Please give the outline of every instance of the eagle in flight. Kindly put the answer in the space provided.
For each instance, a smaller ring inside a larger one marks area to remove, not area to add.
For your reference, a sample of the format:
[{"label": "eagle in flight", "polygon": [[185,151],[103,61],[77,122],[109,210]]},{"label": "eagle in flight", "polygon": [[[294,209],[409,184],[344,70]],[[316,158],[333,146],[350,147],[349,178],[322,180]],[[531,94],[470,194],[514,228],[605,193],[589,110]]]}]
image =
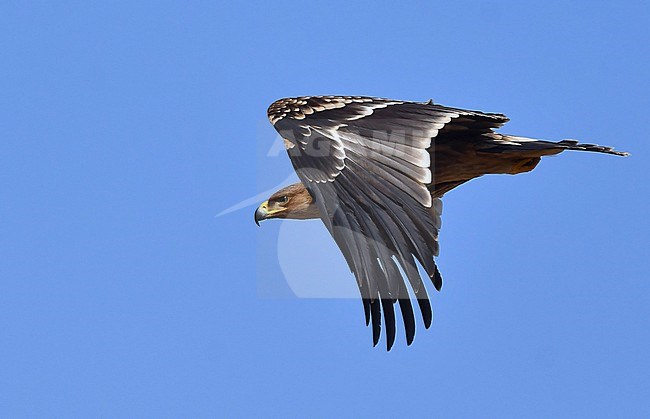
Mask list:
[{"label": "eagle in flight", "polygon": [[442,196],[455,187],[486,174],[517,174],[533,170],[543,156],[554,155],[567,150],[580,150],[624,156],[628,154],[608,147],[567,140],[552,142],[498,133],[494,131],[508,121],[506,115],[446,107],[432,102],[415,102],[356,96],[308,96],[278,100],[268,108],[268,118],[283,139],[292,164],[301,182],[277,191],[255,211],[255,223],[272,218],[295,219],[321,219],[341,251],[359,286],[367,326],[372,324],[374,346],[379,342],[383,314],[387,348],[391,350],[396,334],[394,304],[398,302],[408,346],[415,337],[415,320],[411,296],[417,301],[426,329],[432,321],[431,303],[418,268],[418,263],[439,292],[442,286],[442,278],[435,261],[439,251],[438,235],[441,224]]}]

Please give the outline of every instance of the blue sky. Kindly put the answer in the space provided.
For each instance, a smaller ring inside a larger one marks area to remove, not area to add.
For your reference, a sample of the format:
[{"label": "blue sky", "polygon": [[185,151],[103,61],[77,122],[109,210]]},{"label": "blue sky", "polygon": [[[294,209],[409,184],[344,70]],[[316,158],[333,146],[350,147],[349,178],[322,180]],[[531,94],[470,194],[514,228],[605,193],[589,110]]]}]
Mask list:
[{"label": "blue sky", "polygon": [[[650,413],[650,294],[648,244],[648,155],[647,112],[650,107],[650,5],[646,2],[539,2],[499,1],[407,3],[394,7],[367,2],[251,2],[9,2],[0,7],[0,417],[213,417],[225,412],[235,417],[391,417],[399,415],[445,417],[647,417]],[[442,293],[434,295],[435,319],[430,331],[419,328],[414,344],[407,348],[400,328],[395,349],[373,348],[359,300],[345,298],[297,298],[288,276],[317,284],[354,281],[320,222],[265,222],[260,229],[253,222],[254,205],[217,217],[222,210],[280,184],[292,173],[286,156],[267,156],[276,137],[264,114],[269,104],[280,97],[318,94],[360,94],[410,100],[434,99],[446,105],[506,113],[512,120],[502,132],[556,140],[572,137],[632,152],[629,158],[571,152],[545,160],[531,174],[482,178],[446,195],[439,265],[446,281]],[[310,254],[325,254],[317,263],[307,258]]]}]

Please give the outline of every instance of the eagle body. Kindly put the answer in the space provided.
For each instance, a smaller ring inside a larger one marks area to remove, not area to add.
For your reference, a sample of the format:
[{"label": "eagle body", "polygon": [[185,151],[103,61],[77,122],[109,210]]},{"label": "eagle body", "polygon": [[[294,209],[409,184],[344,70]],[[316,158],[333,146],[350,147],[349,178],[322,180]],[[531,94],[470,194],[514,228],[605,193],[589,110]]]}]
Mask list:
[{"label": "eagle body", "polygon": [[497,133],[496,129],[508,121],[506,115],[446,107],[432,102],[413,102],[358,96],[310,96],[277,100],[268,109],[269,119],[284,140],[291,162],[301,182],[277,191],[255,211],[255,222],[270,218],[321,219],[339,247],[357,281],[363,304],[367,324],[372,324],[374,345],[379,341],[383,316],[388,351],[395,341],[395,303],[399,304],[408,346],[412,343],[415,333],[415,319],[411,299],[417,301],[426,329],[431,325],[432,312],[426,288],[418,271],[419,264],[438,291],[442,286],[442,278],[435,262],[439,250],[438,233],[441,226],[442,196],[450,190],[472,179],[488,174],[516,174],[533,170],[544,156],[558,154],[565,150],[579,150],[627,156],[611,148],[569,140],[553,142]]}]

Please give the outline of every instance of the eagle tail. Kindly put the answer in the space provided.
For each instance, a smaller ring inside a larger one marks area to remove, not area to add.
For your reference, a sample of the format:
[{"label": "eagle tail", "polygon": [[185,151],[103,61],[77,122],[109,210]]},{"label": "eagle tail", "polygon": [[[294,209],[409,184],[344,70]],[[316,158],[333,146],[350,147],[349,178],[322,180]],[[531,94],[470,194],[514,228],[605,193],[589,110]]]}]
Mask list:
[{"label": "eagle tail", "polygon": [[610,147],[593,144],[579,143],[578,141],[570,139],[566,139],[556,143],[550,143],[552,144],[556,144],[564,149],[594,152],[604,153],[609,154],[621,156],[627,156],[630,154],[627,152],[618,151]]},{"label": "eagle tail", "polygon": [[485,152],[508,153],[515,153],[524,155],[540,157],[546,155],[557,154],[565,150],[573,150],[595,152],[628,157],[629,153],[615,150],[611,147],[585,143],[581,143],[572,139],[567,139],[557,142],[533,139],[524,137],[505,135],[496,133],[484,134],[489,140],[483,146],[480,151]]}]

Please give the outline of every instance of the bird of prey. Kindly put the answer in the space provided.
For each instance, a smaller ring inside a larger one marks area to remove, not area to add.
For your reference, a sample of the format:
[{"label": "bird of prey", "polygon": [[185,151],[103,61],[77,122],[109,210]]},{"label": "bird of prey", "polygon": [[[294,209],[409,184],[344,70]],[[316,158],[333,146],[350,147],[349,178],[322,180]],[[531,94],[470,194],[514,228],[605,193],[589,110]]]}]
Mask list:
[{"label": "bird of prey", "polygon": [[255,223],[271,218],[292,219],[321,219],[341,251],[359,286],[367,326],[372,324],[373,340],[375,347],[380,339],[383,312],[387,349],[392,349],[396,334],[394,304],[398,302],[408,346],[415,337],[415,320],[411,296],[417,301],[426,329],[432,324],[432,311],[426,288],[418,271],[418,263],[439,292],[442,286],[442,278],[435,261],[439,250],[438,235],[441,224],[442,196],[452,189],[472,179],[488,174],[515,174],[532,171],[543,156],[554,155],[567,150],[580,150],[624,156],[628,154],[608,147],[568,140],[553,142],[503,134],[493,131],[508,121],[506,115],[446,107],[432,102],[416,102],[357,96],[307,96],[277,100],[268,108],[268,118],[283,139],[292,164],[301,182],[276,191],[255,211]]}]

